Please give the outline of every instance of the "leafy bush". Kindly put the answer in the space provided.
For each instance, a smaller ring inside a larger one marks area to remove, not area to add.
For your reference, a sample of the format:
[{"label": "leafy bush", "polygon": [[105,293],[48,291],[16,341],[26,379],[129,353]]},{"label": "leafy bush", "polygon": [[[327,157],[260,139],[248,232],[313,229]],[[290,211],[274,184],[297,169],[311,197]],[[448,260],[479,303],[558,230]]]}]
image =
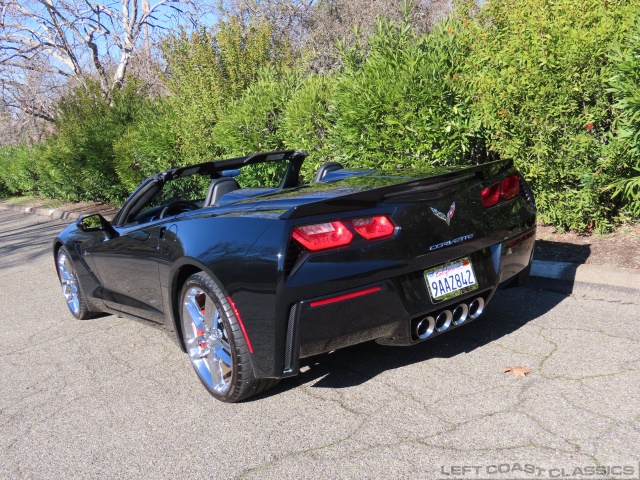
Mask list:
[{"label": "leafy bush", "polygon": [[453,80],[458,74],[463,60],[463,52],[458,43],[458,23],[449,20],[443,21],[432,34],[418,35],[410,25],[398,25],[380,19],[377,32],[369,41],[369,51],[359,53],[356,48],[344,53],[346,68],[337,80],[334,115],[335,123],[328,139],[345,162],[364,167],[418,166],[422,164],[453,164],[462,162],[469,148],[471,132],[469,123],[468,102],[454,87]]},{"label": "leafy bush", "polygon": [[173,113],[170,105],[165,100],[147,101],[136,115],[135,123],[129,126],[126,132],[114,142],[115,170],[125,191],[131,192],[147,177],[161,171],[184,164],[184,160],[180,158],[177,145],[177,139],[173,129]]},{"label": "leafy bush", "polygon": [[183,32],[178,36],[169,37],[163,48],[163,53],[168,65],[169,72],[167,84],[171,93],[169,101],[175,114],[175,130],[180,139],[180,148],[183,155],[196,161],[202,161],[212,152],[211,131],[217,120],[224,97],[216,63],[216,54],[213,33],[201,31],[189,35]]},{"label": "leafy bush", "polygon": [[38,156],[41,150],[38,145],[32,147],[25,144],[7,145],[0,146],[0,193],[15,195],[37,195],[39,192],[39,165]]},{"label": "leafy bush", "polygon": [[240,97],[245,89],[257,81],[261,69],[269,66],[278,67],[291,64],[291,51],[285,39],[275,37],[274,26],[257,18],[245,24],[239,16],[221,21],[216,32],[201,30],[188,35],[184,32],[169,37],[163,46],[163,53],[168,65],[167,84],[171,93],[169,98],[174,114],[174,130],[177,136],[181,153],[189,162],[206,161],[216,156],[217,152],[212,141],[212,131],[218,120],[224,106],[229,102]]},{"label": "leafy bush", "polygon": [[124,88],[115,92],[110,102],[102,96],[97,85],[91,83],[88,89],[78,87],[73,90],[60,101],[54,124],[55,132],[46,142],[43,156],[46,172],[46,182],[51,189],[50,195],[67,201],[94,200],[109,202],[119,202],[126,194],[118,178],[115,169],[114,143],[125,133],[127,126],[133,122],[144,101],[146,94],[135,81],[129,81]]},{"label": "leafy bush", "polygon": [[[239,156],[262,151],[280,150],[286,147],[280,126],[282,122],[282,111],[287,99],[295,92],[300,83],[300,76],[296,71],[289,69],[276,70],[271,68],[266,68],[261,73],[256,83],[250,86],[239,99],[230,102],[224,109],[218,122],[213,130],[213,139],[220,155],[224,157]],[[277,174],[273,165],[258,165],[248,169],[243,169],[244,186],[253,186],[269,184],[273,176]]]},{"label": "leafy bush", "polygon": [[328,143],[328,136],[331,125],[330,110],[335,88],[336,81],[334,75],[321,75],[312,74],[303,80],[298,90],[294,92],[289,100],[284,106],[281,126],[283,142],[286,148],[305,150],[310,154],[303,165],[302,176],[308,180],[313,178],[318,167],[323,163],[330,160],[335,153]]},{"label": "leafy bush", "polygon": [[607,190],[612,190],[614,197],[620,195],[628,202],[628,208],[636,217],[640,217],[640,17],[638,17],[628,45],[624,48],[617,47],[614,52],[614,75],[609,81],[610,87],[609,91],[614,94],[617,102],[614,106],[620,113],[619,124],[616,132],[620,153],[620,161],[616,162],[617,174],[621,178],[612,184]]},{"label": "leafy bush", "polygon": [[506,0],[498,2],[488,2],[479,7],[475,1],[469,1],[459,15],[464,25],[462,42],[466,51],[464,69],[460,84],[472,99],[475,122],[490,131],[489,144],[505,157],[512,157],[533,185],[542,219],[559,227],[575,230],[595,229],[604,230],[610,227],[617,205],[603,189],[616,175],[615,161],[607,157],[616,152],[608,145],[612,140],[612,95],[606,91],[606,81],[612,76],[613,68],[610,52],[613,45],[626,38],[639,7],[635,0]]},{"label": "leafy bush", "polygon": [[249,87],[240,98],[232,101],[225,108],[218,122],[213,131],[213,139],[220,153],[225,156],[245,155],[253,152],[275,150],[284,148],[284,142],[280,128],[282,121],[282,111],[286,101],[296,90],[300,82],[300,78],[296,71],[287,69],[278,71],[269,68],[262,71],[258,81]]}]

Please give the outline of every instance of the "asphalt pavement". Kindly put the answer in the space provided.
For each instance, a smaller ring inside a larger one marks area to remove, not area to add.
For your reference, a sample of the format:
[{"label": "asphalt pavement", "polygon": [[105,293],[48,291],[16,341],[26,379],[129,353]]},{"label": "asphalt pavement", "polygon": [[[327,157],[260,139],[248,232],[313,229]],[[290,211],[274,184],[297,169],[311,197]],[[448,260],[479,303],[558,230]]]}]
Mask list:
[{"label": "asphalt pavement", "polygon": [[[223,404],[210,397],[198,382],[188,360],[166,333],[147,324],[113,316],[78,322],[70,314],[60,292],[50,249],[52,238],[68,221],[2,210],[0,222],[0,479],[259,478],[311,479],[338,478],[495,478],[640,478],[640,342],[638,290],[591,280],[536,278],[528,286],[499,292],[477,321],[414,347],[383,347],[370,342],[317,357],[305,363],[299,376],[287,379],[267,393],[238,405]],[[500,372],[505,366],[524,366],[534,371],[524,378]]]}]

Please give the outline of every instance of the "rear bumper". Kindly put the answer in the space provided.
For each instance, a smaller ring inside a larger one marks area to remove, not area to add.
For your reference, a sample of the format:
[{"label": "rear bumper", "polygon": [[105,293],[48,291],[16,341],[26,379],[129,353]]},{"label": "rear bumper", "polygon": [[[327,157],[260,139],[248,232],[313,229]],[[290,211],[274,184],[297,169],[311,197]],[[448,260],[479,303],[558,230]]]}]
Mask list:
[{"label": "rear bumper", "polygon": [[[510,282],[526,271],[531,262],[535,236],[535,228],[466,256],[471,260],[478,283],[478,289],[443,302],[433,302],[427,287],[422,269],[413,272],[321,296],[298,301],[290,308],[286,333],[283,376],[297,375],[299,367],[299,359],[363,342],[373,340],[389,345],[410,345],[429,339],[465,324],[478,317],[499,286]],[[429,335],[424,334],[432,323],[434,327]],[[479,313],[475,309],[481,305]],[[423,335],[418,330],[419,325]]]}]

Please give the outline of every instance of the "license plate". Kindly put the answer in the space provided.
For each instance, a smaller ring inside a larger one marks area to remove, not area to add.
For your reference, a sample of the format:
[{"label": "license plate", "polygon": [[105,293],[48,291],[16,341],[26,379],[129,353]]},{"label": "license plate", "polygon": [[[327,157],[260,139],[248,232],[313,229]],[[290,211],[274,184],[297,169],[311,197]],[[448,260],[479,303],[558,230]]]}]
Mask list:
[{"label": "license plate", "polygon": [[446,300],[467,292],[477,289],[478,285],[471,262],[468,258],[463,258],[425,271],[424,276],[433,300],[441,301]]}]

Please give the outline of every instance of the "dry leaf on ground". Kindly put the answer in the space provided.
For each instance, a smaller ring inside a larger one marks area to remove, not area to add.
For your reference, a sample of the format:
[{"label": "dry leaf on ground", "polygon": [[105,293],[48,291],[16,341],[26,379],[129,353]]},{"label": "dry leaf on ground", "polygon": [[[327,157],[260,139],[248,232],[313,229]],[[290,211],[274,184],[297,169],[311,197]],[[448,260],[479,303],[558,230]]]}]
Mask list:
[{"label": "dry leaf on ground", "polygon": [[517,376],[521,376],[523,377],[533,372],[533,370],[529,368],[520,366],[507,366],[501,370],[501,373],[505,373],[512,372],[514,376],[519,377]]}]

